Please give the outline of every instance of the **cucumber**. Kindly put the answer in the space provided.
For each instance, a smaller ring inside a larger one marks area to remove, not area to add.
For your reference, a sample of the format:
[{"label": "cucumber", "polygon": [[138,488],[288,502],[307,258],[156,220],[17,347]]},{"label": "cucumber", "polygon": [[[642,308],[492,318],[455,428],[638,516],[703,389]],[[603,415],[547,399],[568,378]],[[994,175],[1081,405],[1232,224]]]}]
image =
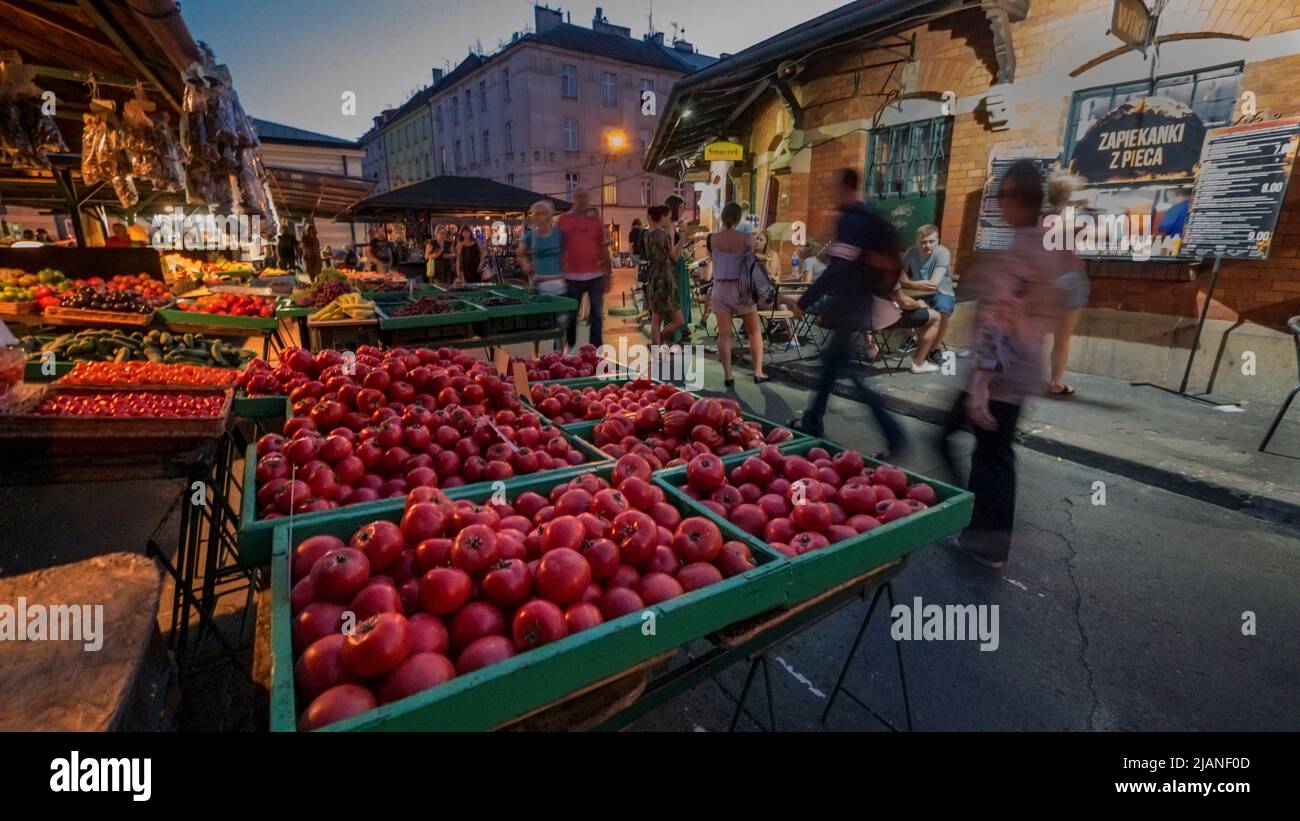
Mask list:
[{"label": "cucumber", "polygon": [[121,363],[127,361],[130,353],[130,349],[124,346],[117,349],[117,352],[112,361]]},{"label": "cucumber", "polygon": [[172,342],[172,336],[170,333],[153,331],[150,336],[157,334],[156,339],[160,346],[165,347],[171,346]]},{"label": "cucumber", "polygon": [[151,345],[145,345],[142,352],[146,361],[153,362],[164,362],[164,355],[160,349]]},{"label": "cucumber", "polygon": [[213,364],[219,367],[226,367],[227,364],[222,354],[222,343],[219,341],[213,341],[209,349],[209,354]]}]

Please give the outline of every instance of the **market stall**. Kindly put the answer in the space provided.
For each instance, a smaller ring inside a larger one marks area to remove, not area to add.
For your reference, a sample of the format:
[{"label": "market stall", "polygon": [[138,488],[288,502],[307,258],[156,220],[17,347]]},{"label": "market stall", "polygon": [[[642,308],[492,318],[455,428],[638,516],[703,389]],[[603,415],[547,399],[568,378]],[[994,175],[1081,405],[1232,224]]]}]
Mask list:
[{"label": "market stall", "polygon": [[[339,352],[296,353],[288,382],[287,422],[249,446],[243,462],[245,496],[239,539],[240,561],[271,565],[270,634],[260,637],[271,657],[272,729],[487,729],[517,726],[616,727],[733,663],[749,661],[748,692],[771,647],[855,601],[893,597],[889,581],[903,569],[907,554],[963,527],[970,516],[971,496],[742,412],[733,401],[705,398],[639,376],[538,382],[521,395],[495,366],[454,349],[358,349],[350,376]],[[371,616],[367,628],[387,635],[353,660],[352,642],[334,633],[335,621],[349,607]],[[569,362],[520,362],[524,376],[548,365],[596,368],[595,349],[587,348]],[[404,405],[376,427],[368,420],[387,398]],[[334,385],[335,399],[319,399],[312,383]],[[697,641],[713,649],[683,656],[678,649]],[[479,584],[480,599],[462,598],[463,584]],[[353,664],[374,687],[351,685]],[[365,595],[375,574],[394,582]]]}]

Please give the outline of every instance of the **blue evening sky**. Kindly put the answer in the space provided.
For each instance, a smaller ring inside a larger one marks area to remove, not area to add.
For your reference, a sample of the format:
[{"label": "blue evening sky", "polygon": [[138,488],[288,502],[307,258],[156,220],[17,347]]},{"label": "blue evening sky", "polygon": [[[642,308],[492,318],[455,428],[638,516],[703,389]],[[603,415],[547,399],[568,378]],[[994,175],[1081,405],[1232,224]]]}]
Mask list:
[{"label": "blue evening sky", "polygon": [[[182,14],[193,36],[212,45],[218,60],[230,66],[244,109],[256,117],[347,138],[358,138],[381,109],[403,103],[412,91],[431,82],[431,68],[454,66],[476,41],[489,53],[514,32],[533,25],[532,0],[349,0],[182,0]],[[611,23],[630,27],[637,38],[646,32],[652,7],[655,27],[671,39],[674,21],[686,30],[685,38],[706,54],[732,53],[845,3],[841,0],[755,0],[743,3],[725,0],[607,0],[565,4],[554,0],[549,4],[570,13],[574,24],[589,26],[597,4]],[[352,90],[357,96],[357,116],[343,116],[341,94]]]}]

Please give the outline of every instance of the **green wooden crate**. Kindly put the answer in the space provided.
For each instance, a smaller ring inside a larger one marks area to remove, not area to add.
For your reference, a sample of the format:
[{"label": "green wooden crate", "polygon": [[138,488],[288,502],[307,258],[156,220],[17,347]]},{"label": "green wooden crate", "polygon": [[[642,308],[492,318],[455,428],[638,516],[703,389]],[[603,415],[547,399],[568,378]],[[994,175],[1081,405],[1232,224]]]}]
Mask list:
[{"label": "green wooden crate", "polygon": [[[789,561],[770,550],[756,545],[751,551],[758,566],[745,573],[532,650],[431,689],[325,728],[329,731],[482,731],[494,728],[719,629],[781,605],[788,582]],[[294,694],[289,571],[292,546],[306,536],[301,529],[282,526],[275,530],[272,567],[272,675],[270,724],[272,731],[295,731],[299,708]],[[506,491],[510,500],[529,490],[544,494],[565,479],[541,475],[516,483]],[[360,515],[334,521],[328,532],[346,540],[357,528],[378,517]],[[728,523],[721,524],[725,539],[738,539],[742,534]],[[492,494],[488,488],[466,497],[482,503]],[[654,634],[645,635],[646,613],[654,613]],[[668,500],[685,513],[693,510],[672,495]],[[383,518],[396,522],[402,512],[400,506]],[[612,467],[607,465],[594,472],[607,479]]]},{"label": "green wooden crate", "polygon": [[157,315],[170,329],[180,332],[193,331],[229,335],[238,331],[249,331],[250,335],[273,330],[278,326],[278,319],[274,317],[256,317],[234,316],[187,311],[174,308],[166,308],[158,310]]},{"label": "green wooden crate", "polygon": [[380,328],[385,331],[390,331],[458,325],[468,325],[484,320],[487,314],[482,308],[469,301],[457,299],[450,301],[462,310],[438,314],[427,314],[412,316],[388,316],[380,320]]},{"label": "green wooden crate", "polygon": [[299,319],[304,319],[319,309],[312,306],[297,306],[290,300],[286,298],[278,301],[275,309],[276,317],[281,318],[285,317]]},{"label": "green wooden crate", "polygon": [[[594,447],[598,447],[594,441],[594,428],[601,420],[586,420],[561,426],[566,431],[578,438],[589,443]],[[789,430],[793,437],[786,442],[802,441],[810,438],[806,434],[771,421],[759,416],[742,411],[742,417],[748,421],[755,421],[762,425],[765,435],[775,428]],[[760,450],[752,449],[734,455],[745,457],[757,454]]]},{"label": "green wooden crate", "polygon": [[[933,487],[940,501],[937,505],[822,549],[811,551],[789,561],[792,577],[786,604],[792,605],[810,598],[837,585],[945,537],[960,532],[970,521],[974,497],[970,492],[905,471],[910,482],[926,482]],[[685,466],[657,472],[653,480],[678,501],[689,504],[697,513],[718,522],[726,521],[684,494],[680,489],[685,483]],[[819,446],[833,454],[845,449],[841,446],[824,440],[806,438],[781,444],[780,449],[785,454],[802,455]],[[722,460],[728,470],[749,457],[737,453]],[[746,542],[772,550],[764,540],[746,534]],[[869,465],[883,464],[864,455],[864,461]]]},{"label": "green wooden crate", "polygon": [[[264,566],[270,559],[274,528],[285,523],[285,519],[258,520],[257,516],[255,471],[257,459],[255,442],[247,448],[244,458],[243,476],[245,489],[240,506],[240,521],[236,550],[239,563],[244,566]],[[293,516],[294,531],[304,537],[323,532],[334,521],[361,515],[380,516],[392,510],[401,510],[404,504],[404,497],[377,500],[325,511]],[[611,463],[609,456],[589,443],[571,435],[561,428],[561,432],[586,459],[582,465],[558,467],[554,470],[507,480],[507,486],[514,482],[525,481],[535,476],[549,477],[579,474]],[[444,489],[450,499],[467,498],[493,486],[491,481]],[[281,404],[282,413],[286,408]]]},{"label": "green wooden crate", "polygon": [[281,395],[255,396],[248,396],[241,388],[236,391],[232,406],[236,415],[245,418],[267,418],[284,417],[286,413],[287,396]]},{"label": "green wooden crate", "polygon": [[73,369],[75,362],[54,360],[54,372],[52,376],[42,373],[42,363],[38,354],[26,361],[24,373],[24,381],[31,383],[42,383],[52,381],[65,375]]}]

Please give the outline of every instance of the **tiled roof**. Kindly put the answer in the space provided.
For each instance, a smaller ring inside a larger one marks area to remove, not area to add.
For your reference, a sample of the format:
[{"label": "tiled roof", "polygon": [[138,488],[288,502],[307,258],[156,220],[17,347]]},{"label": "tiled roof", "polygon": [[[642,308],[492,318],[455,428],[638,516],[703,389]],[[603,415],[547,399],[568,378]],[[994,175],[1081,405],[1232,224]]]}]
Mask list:
[{"label": "tiled roof", "polygon": [[259,139],[263,141],[354,148],[359,149],[361,145],[353,141],[257,118],[251,118]]}]

